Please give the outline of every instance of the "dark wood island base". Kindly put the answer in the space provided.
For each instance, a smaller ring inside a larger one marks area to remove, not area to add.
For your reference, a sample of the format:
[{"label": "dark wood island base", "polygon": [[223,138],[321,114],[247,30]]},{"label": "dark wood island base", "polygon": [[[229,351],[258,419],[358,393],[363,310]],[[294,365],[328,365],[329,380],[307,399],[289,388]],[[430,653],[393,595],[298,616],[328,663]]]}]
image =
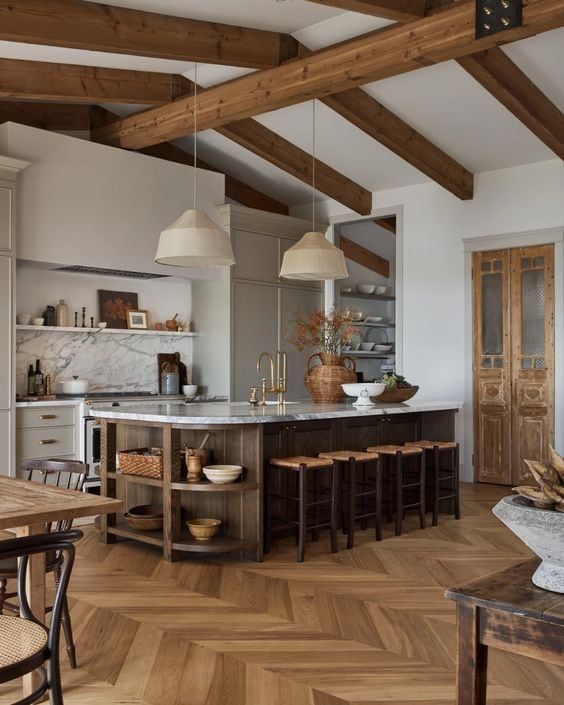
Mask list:
[{"label": "dark wood island base", "polygon": [[[127,507],[142,504],[162,504],[164,519],[162,532],[135,530],[126,524],[122,515],[109,515],[101,520],[101,540],[109,544],[122,537],[161,547],[164,560],[177,561],[185,552],[208,553],[234,553],[245,559],[260,562],[263,558],[263,476],[265,463],[269,458],[296,455],[311,455],[340,449],[361,450],[371,445],[415,441],[424,437],[439,440],[452,440],[454,436],[454,416],[459,407],[456,403],[446,404],[422,412],[402,405],[386,414],[384,410],[375,413],[358,412],[350,405],[298,405],[258,411],[236,404],[228,405],[156,405],[151,413],[131,407],[99,409],[94,413],[101,421],[101,491],[103,495],[124,499]],[[208,432],[211,436],[207,445],[215,464],[237,464],[243,467],[242,480],[227,484],[213,484],[208,481],[189,483],[182,475],[181,453],[184,446],[197,447]],[[143,447],[163,447],[163,479],[121,474],[116,466],[116,452]],[[219,518],[223,521],[221,534],[208,541],[196,541],[186,530],[187,517]],[[230,414],[229,423],[222,423],[227,406]],[[311,417],[315,414],[323,418],[299,419],[299,415]],[[300,406],[308,408],[300,415]]]}]

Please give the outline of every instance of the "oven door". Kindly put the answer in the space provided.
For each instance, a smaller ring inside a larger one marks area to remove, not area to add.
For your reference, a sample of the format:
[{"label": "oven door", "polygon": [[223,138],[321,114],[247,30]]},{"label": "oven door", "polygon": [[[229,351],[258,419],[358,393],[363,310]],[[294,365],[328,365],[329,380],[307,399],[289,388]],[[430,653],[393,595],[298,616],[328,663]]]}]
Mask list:
[{"label": "oven door", "polygon": [[100,452],[101,428],[99,420],[92,417],[84,417],[84,441],[85,457],[84,461],[89,465],[89,475],[84,485],[84,490],[92,493],[99,494],[100,490],[100,480],[99,476],[100,466]]}]

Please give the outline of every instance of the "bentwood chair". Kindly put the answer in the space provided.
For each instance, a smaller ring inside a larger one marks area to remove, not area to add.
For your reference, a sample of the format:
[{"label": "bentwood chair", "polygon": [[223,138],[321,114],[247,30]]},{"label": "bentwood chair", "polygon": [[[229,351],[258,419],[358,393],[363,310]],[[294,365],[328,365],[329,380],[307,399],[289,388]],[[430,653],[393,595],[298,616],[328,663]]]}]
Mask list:
[{"label": "bentwood chair", "polygon": [[[88,465],[76,460],[39,459],[23,461],[20,465],[20,471],[22,478],[36,481],[66,489],[80,491],[88,474]],[[7,611],[15,614],[19,613],[19,606],[9,601],[16,593],[7,593],[8,580],[16,580],[18,572],[17,559],[0,559],[0,615]],[[73,636],[70,615],[66,596],[63,601],[62,624],[65,636],[67,653],[72,669],[77,667]],[[56,554],[47,555],[46,573],[53,573],[55,586],[60,579],[60,556]],[[71,529],[73,520],[65,520],[46,527],[46,531],[66,531]],[[52,609],[48,606],[47,611]]]},{"label": "bentwood chair", "polygon": [[[64,705],[60,674],[59,652],[60,630],[67,590],[74,560],[74,543],[84,535],[77,529],[0,541],[0,560],[8,561],[20,559],[17,580],[18,595],[21,616],[0,615],[0,683],[5,683],[37,671],[41,677],[41,682],[34,692],[17,701],[12,705],[29,705],[43,699],[44,694],[48,692],[50,705]],[[30,556],[44,553],[47,557],[52,554],[57,556],[60,568],[49,628],[38,621],[31,611],[26,594],[26,577]]]}]

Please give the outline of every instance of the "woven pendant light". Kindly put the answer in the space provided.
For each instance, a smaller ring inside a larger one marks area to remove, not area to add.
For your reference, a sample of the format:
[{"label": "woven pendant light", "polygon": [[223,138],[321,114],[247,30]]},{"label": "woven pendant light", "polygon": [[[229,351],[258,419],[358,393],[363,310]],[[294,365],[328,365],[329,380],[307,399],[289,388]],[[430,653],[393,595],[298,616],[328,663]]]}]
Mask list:
[{"label": "woven pendant light", "polygon": [[280,272],[280,278],[306,281],[317,280],[334,280],[348,278],[348,274],[344,254],[341,250],[327,240],[324,234],[315,230],[315,168],[316,164],[315,139],[315,100],[312,100],[312,151],[313,155],[312,178],[312,231],[308,232],[294,245],[285,252]]},{"label": "woven pendant light", "polygon": [[194,85],[194,208],[184,212],[178,220],[161,232],[155,259],[158,264],[186,267],[216,267],[233,265],[235,261],[229,236],[227,232],[219,226],[202,210],[197,209],[197,65],[195,63]]}]

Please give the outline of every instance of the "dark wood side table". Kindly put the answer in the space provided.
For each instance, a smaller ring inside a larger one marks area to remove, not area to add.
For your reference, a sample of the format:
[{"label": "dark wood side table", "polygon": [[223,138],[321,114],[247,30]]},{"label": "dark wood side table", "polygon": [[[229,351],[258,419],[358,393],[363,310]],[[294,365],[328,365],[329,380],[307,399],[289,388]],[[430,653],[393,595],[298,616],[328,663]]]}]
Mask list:
[{"label": "dark wood side table", "polygon": [[564,595],[546,591],[533,585],[530,579],[540,562],[535,558],[505,570],[497,572],[450,589],[446,593],[446,598],[457,601],[458,629],[457,695],[457,705],[486,705],[488,646],[558,665],[564,665]]}]

